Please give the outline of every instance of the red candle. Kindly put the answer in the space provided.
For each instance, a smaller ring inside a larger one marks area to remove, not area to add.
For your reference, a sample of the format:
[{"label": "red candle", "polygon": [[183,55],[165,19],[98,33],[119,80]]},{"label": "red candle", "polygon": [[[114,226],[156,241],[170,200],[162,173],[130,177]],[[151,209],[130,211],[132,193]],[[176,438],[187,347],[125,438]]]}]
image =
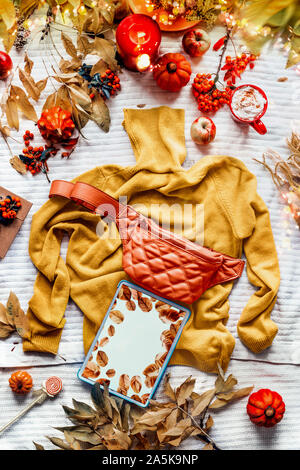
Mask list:
[{"label": "red candle", "polygon": [[150,65],[154,63],[158,55],[158,52],[161,41],[161,33],[158,24],[151,18],[142,14],[134,14],[124,18],[119,25],[116,32],[116,38],[118,51],[126,68],[130,69],[130,70],[143,72],[149,69]]}]

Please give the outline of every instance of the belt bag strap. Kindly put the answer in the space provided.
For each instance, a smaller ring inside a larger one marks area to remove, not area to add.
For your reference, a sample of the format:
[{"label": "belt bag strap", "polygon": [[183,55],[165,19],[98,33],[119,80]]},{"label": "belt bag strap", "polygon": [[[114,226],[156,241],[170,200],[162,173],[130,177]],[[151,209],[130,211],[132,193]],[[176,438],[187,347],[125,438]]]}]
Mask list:
[{"label": "belt bag strap", "polygon": [[188,303],[192,303],[200,297],[204,291],[215,285],[233,280],[241,276],[244,265],[243,261],[201,246],[162,228],[150,219],[135,211],[132,207],[120,203],[106,193],[88,184],[79,182],[73,183],[57,180],[52,183],[49,196],[51,198],[57,196],[64,197],[89,210],[102,216],[107,215],[116,221],[123,242],[123,267],[126,273],[139,285],[159,295],[172,300]]}]

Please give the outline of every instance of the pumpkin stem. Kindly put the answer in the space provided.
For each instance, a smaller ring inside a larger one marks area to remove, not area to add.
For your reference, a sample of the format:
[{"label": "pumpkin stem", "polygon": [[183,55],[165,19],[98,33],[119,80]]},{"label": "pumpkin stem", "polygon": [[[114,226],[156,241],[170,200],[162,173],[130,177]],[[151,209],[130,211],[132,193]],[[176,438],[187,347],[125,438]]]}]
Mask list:
[{"label": "pumpkin stem", "polygon": [[268,406],[265,410],[264,413],[267,418],[272,418],[275,414],[275,410],[272,406]]},{"label": "pumpkin stem", "polygon": [[177,67],[176,63],[172,62],[169,62],[167,65],[167,71],[170,73],[175,73],[177,69]]}]

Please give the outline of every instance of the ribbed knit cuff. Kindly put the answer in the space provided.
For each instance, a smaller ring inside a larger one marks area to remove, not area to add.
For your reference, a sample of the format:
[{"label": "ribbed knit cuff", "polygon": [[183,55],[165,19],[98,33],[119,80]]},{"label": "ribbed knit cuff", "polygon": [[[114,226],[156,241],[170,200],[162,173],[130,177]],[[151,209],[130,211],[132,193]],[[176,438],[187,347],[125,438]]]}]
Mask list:
[{"label": "ribbed knit cuff", "polygon": [[56,330],[45,335],[33,335],[29,338],[23,339],[23,351],[30,351],[50,353],[51,354],[56,355],[58,350],[60,340],[62,332],[62,330]]}]

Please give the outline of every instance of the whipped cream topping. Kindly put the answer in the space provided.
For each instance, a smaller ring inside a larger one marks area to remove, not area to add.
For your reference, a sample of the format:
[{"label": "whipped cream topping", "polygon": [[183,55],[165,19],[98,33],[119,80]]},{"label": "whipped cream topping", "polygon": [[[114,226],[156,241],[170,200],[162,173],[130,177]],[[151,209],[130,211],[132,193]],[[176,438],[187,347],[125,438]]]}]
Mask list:
[{"label": "whipped cream topping", "polygon": [[237,117],[246,120],[253,121],[263,111],[266,101],[263,95],[257,89],[250,86],[245,86],[235,91],[233,95],[231,104],[233,111]]}]

